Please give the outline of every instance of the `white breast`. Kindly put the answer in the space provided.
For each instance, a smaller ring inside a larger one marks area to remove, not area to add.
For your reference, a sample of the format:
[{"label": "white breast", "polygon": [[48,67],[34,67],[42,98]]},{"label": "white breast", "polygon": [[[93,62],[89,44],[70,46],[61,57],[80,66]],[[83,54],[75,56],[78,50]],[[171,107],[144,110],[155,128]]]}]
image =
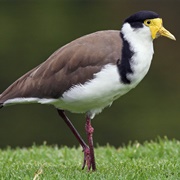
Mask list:
[{"label": "white breast", "polygon": [[142,80],[147,73],[150,67],[152,59],[154,52],[153,45],[153,41],[151,37],[151,33],[149,27],[144,26],[143,28],[135,29],[134,29],[127,23],[123,25],[122,32],[124,32],[124,38],[129,42],[131,49],[134,53],[133,58],[132,56],[131,66],[132,70],[134,73],[133,74],[129,74],[128,77],[132,82],[132,83],[137,84]]}]

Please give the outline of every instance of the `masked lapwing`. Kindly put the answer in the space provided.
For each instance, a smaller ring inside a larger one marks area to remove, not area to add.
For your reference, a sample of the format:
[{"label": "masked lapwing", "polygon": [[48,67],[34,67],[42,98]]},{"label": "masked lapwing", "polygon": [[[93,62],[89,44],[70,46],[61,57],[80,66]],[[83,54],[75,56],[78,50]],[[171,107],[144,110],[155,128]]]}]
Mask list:
[{"label": "masked lapwing", "polygon": [[[59,114],[68,126],[81,145],[84,153],[83,169],[87,164],[87,169],[96,170],[93,142],[93,133],[94,129],[91,125],[91,120],[106,107],[111,105],[113,101],[125,94],[132,89],[142,80],[149,70],[154,52],[153,47],[153,40],[160,36],[164,36],[173,40],[176,38],[168,31],[164,28],[162,20],[157,13],[150,11],[141,11],[132,15],[125,20],[120,31],[118,30],[109,30],[99,31],[79,38],[62,47],[56,51],[44,62],[28,72],[17,80],[4,91],[0,96],[0,106],[5,107],[9,105],[24,103],[37,103],[53,105],[57,110]],[[87,145],[66,115],[64,111],[69,111],[73,113],[86,113],[86,118],[85,129],[87,136],[88,145]]]}]

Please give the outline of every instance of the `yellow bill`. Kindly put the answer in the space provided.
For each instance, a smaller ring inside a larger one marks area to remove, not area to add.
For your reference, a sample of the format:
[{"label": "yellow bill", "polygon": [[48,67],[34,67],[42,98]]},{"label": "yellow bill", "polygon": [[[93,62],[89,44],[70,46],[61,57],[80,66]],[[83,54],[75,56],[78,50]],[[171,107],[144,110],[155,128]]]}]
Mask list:
[{"label": "yellow bill", "polygon": [[151,31],[152,39],[154,39],[160,36],[164,36],[173,40],[176,40],[175,36],[172,34],[167,30],[163,27],[162,19],[160,18],[157,18],[153,19],[149,19],[145,20],[144,24],[147,26],[149,26],[149,27]]}]

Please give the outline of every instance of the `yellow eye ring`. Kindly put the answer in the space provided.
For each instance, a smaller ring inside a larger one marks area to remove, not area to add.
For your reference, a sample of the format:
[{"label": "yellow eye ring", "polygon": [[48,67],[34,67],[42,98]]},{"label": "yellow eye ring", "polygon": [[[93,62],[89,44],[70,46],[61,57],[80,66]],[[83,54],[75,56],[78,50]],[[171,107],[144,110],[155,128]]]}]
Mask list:
[{"label": "yellow eye ring", "polygon": [[151,24],[151,20],[147,19],[149,20],[145,20],[144,23],[145,25],[149,26]]}]

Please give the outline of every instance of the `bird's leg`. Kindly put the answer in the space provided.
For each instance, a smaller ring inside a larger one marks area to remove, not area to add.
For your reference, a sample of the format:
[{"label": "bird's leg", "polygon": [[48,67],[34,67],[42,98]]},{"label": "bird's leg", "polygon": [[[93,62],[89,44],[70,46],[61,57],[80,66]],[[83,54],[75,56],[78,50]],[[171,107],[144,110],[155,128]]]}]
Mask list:
[{"label": "bird's leg", "polygon": [[90,164],[90,150],[89,148],[80,135],[69,119],[66,115],[63,110],[57,109],[58,113],[68,126],[72,132],[73,133],[80,144],[82,146],[84,154],[84,159],[82,168],[83,170],[87,162],[87,165]]},{"label": "bird's leg", "polygon": [[85,128],[87,135],[89,147],[90,153],[90,160],[87,161],[87,166],[89,171],[92,167],[93,172],[94,171],[96,170],[95,158],[94,153],[93,138],[93,135],[94,129],[91,124],[91,119],[87,114],[86,119],[86,123]]}]

